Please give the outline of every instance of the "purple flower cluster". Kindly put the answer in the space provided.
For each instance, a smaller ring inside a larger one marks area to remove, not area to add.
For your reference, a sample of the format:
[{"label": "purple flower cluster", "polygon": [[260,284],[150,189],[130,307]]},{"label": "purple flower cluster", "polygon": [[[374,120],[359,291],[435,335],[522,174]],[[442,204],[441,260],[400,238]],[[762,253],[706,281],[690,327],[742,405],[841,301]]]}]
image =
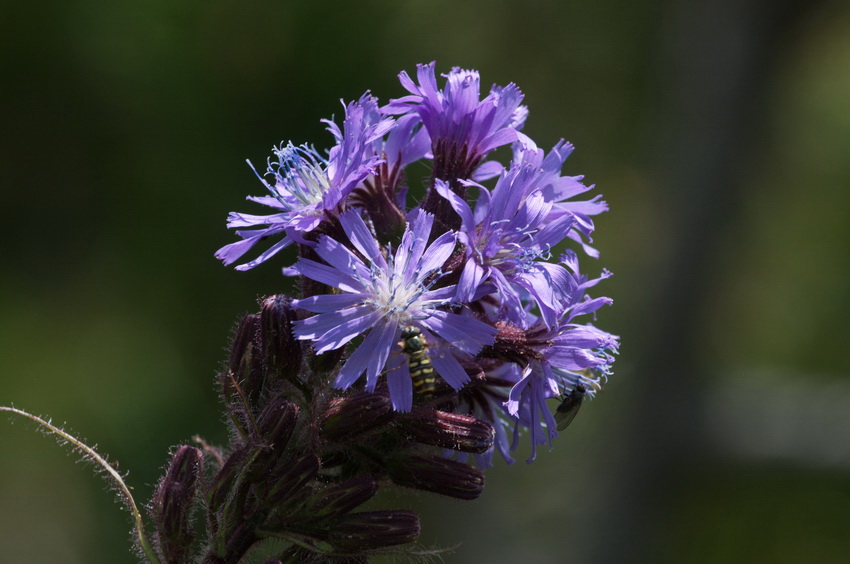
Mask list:
[{"label": "purple flower cluster", "polygon": [[[227,221],[241,239],[223,247],[215,255],[227,264],[235,263],[261,242],[271,245],[236,269],[246,270],[267,261],[286,246],[297,245],[301,256],[283,272],[302,277],[303,295],[291,304],[303,313],[294,324],[295,338],[311,345],[314,356],[334,360],[310,365],[323,367],[326,382],[343,391],[353,387],[373,391],[385,381],[395,411],[406,412],[421,404],[485,420],[496,429],[495,447],[508,462],[524,429],[532,437],[532,461],[537,447],[558,435],[550,401],[567,397],[578,385],[589,398],[602,388],[618,348],[618,338],[587,322],[610,298],[591,298],[587,291],[607,275],[591,279],[580,273],[578,255],[568,247],[575,245],[592,258],[599,255],[590,245],[594,216],[608,209],[601,196],[582,196],[594,188],[583,183],[581,176],[561,176],[561,168],[574,147],[561,141],[546,153],[521,131],[528,113],[517,85],[493,86],[482,99],[478,71],[453,68],[440,89],[433,63],[417,67],[417,82],[404,71],[398,77],[408,94],[381,107],[370,93],[347,105],[342,126],[326,121],[336,143],[324,156],[308,145],[280,145],[261,180],[271,194],[248,199],[274,209],[270,215],[231,214]],[[418,204],[407,192],[405,170],[423,160],[433,173]],[[436,389],[430,394],[415,393],[411,381],[424,367],[438,375]],[[405,328],[426,344],[414,360],[404,343]],[[495,148],[510,144],[513,156],[507,164],[487,159]],[[493,449],[479,457],[480,465],[490,465]]]}]

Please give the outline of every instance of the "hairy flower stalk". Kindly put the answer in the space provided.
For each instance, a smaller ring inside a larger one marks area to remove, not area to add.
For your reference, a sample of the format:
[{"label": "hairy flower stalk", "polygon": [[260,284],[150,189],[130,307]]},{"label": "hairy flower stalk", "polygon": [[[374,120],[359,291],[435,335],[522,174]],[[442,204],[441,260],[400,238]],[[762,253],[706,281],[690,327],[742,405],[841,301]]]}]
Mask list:
[{"label": "hairy flower stalk", "polygon": [[[439,86],[433,64],[419,65],[415,81],[402,72],[401,85],[409,93],[382,106],[368,93],[346,106],[342,126],[325,120],[335,143],[326,154],[306,145],[281,144],[261,181],[270,194],[248,199],[273,209],[270,215],[231,213],[227,222],[240,239],[216,252],[224,264],[233,264],[263,241],[268,247],[236,269],[245,270],[276,259],[277,252],[293,244],[300,250],[295,264],[281,264],[286,275],[299,278],[300,296],[275,295],[261,300],[260,311],[239,320],[227,362],[217,380],[232,439],[224,448],[179,446],[149,508],[155,526],[154,549],[164,562],[364,562],[374,555],[405,554],[418,537],[421,523],[413,510],[379,507],[374,496],[385,487],[409,488],[463,500],[477,499],[484,489],[484,472],[497,452],[510,463],[523,435],[529,435],[532,461],[540,444],[553,442],[585,398],[593,398],[606,383],[619,339],[586,321],[612,300],[588,294],[608,273],[591,279],[580,272],[576,246],[592,257],[593,218],[608,207],[579,176],[560,175],[573,146],[559,141],[547,154],[520,130],[528,114],[516,85],[493,86],[482,99],[478,71],[453,68]],[[424,160],[434,173],[420,206],[410,200],[405,183],[406,167]],[[486,159],[495,148],[511,144],[513,157],[506,163]]]}]

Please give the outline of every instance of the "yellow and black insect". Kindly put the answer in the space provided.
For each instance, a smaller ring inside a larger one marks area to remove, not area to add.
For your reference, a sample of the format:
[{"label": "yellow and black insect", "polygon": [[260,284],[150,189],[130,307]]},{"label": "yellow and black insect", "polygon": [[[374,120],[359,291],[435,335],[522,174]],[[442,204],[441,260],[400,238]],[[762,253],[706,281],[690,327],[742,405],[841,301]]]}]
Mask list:
[{"label": "yellow and black insect", "polygon": [[575,417],[580,408],[587,390],[582,384],[576,384],[572,391],[568,394],[556,409],[555,418],[557,422],[557,430],[562,431],[568,427]]},{"label": "yellow and black insect", "polygon": [[402,351],[408,358],[409,370],[412,380],[414,391],[419,398],[427,398],[434,394],[436,387],[435,372],[428,351],[428,345],[420,329],[414,326],[407,326],[402,331],[400,344]]}]

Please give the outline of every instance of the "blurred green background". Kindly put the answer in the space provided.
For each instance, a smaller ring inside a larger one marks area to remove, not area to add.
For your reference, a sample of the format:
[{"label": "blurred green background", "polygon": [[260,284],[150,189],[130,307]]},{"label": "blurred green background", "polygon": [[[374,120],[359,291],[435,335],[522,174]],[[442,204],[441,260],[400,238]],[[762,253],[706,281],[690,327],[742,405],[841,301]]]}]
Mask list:
[{"label": "blurred green background", "polygon": [[[262,191],[244,159],[262,163],[274,144],[290,139],[327,148],[330,139],[317,120],[341,113],[340,98],[351,100],[370,88],[382,101],[403,94],[395,74],[435,59],[442,73],[454,65],[481,70],[483,84],[517,82],[531,111],[525,131],[546,148],[563,136],[577,145],[564,172],[587,175],[613,208],[597,221],[600,264],[585,260],[588,273],[607,267],[616,274],[599,289],[617,303],[600,314],[599,325],[622,336],[622,351],[609,386],[535,463],[526,467],[527,443],[513,466],[497,464],[479,501],[464,503],[413,493],[398,502],[424,510],[423,542],[458,547],[446,562],[844,562],[850,552],[850,342],[847,319],[850,312],[850,6],[840,1],[555,2],[468,1],[358,2],[89,0],[5,2],[0,7],[0,60],[2,67],[0,334],[0,402],[51,416],[119,462],[141,502],[147,500],[172,447],[200,434],[213,444],[226,441],[212,382],[236,319],[256,308],[257,297],[288,289],[274,266],[239,274],[214,260],[214,250],[234,239],[224,226],[227,211],[251,209],[244,196]],[[0,563],[118,563],[135,561],[128,550],[129,520],[98,477],[27,423],[0,421]]]}]

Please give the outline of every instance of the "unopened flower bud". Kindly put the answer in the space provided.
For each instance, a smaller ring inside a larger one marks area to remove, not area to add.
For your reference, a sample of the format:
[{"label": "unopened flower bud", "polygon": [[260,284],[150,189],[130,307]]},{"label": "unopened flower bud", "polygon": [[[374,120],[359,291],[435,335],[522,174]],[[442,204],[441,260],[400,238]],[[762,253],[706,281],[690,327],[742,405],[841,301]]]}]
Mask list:
[{"label": "unopened flower bud", "polygon": [[190,523],[190,516],[200,477],[203,455],[199,449],[185,445],[180,447],[173,456],[166,474],[159,483],[153,497],[150,511],[156,530],[155,536],[161,556],[167,563],[180,563],[186,561],[194,536]]},{"label": "unopened flower bud", "polygon": [[238,427],[241,435],[245,436],[248,425],[249,415],[245,413],[247,407],[252,406],[262,391],[264,379],[263,368],[263,354],[259,342],[260,317],[252,314],[246,316],[241,319],[231,346],[231,352],[227,370],[222,373],[220,377],[221,393],[231,419]]},{"label": "unopened flower bud", "polygon": [[230,488],[233,484],[237,480],[247,458],[248,450],[246,447],[241,447],[230,454],[225,463],[216,474],[207,493],[208,504],[212,512],[217,511],[228,496]]},{"label": "unopened flower bud", "polygon": [[436,493],[459,499],[470,500],[477,498],[483,492],[484,480],[484,474],[474,467],[457,461],[435,456],[424,457],[406,454],[401,454],[394,457],[387,467],[388,472],[392,481],[399,485]]},{"label": "unopened flower bud", "polygon": [[274,445],[276,449],[284,449],[293,433],[300,410],[296,405],[279,396],[271,401],[261,413],[257,421],[259,430],[264,440],[269,444]]},{"label": "unopened flower bud", "polygon": [[299,494],[313,493],[305,488],[306,484],[317,474],[320,468],[320,460],[316,455],[309,453],[301,456],[288,463],[279,465],[269,481],[269,485],[266,491],[264,502],[270,508],[285,504],[294,499],[299,499]]},{"label": "unopened flower bud", "polygon": [[229,533],[238,525],[238,516],[249,485],[242,477],[246,471],[246,464],[250,462],[251,450],[247,447],[243,446],[230,454],[225,463],[215,476],[207,493],[207,505],[211,528],[217,539],[222,543],[229,537]]},{"label": "unopened flower bud", "polygon": [[326,439],[336,440],[371,431],[384,425],[392,419],[394,415],[392,403],[388,394],[378,391],[374,392],[361,392],[347,397],[335,398],[329,402],[329,406],[321,418],[321,429]]},{"label": "unopened flower bud", "polygon": [[414,407],[413,411],[401,420],[400,427],[415,440],[422,443],[464,452],[480,454],[485,452],[492,447],[495,434],[493,427],[487,423],[471,416],[440,411],[424,408]]},{"label": "unopened flower bud", "polygon": [[255,459],[253,465],[255,475],[260,475],[273,467],[275,463],[283,453],[294,431],[300,410],[297,406],[279,396],[269,403],[258,417],[257,423],[261,438],[262,444],[257,447],[261,450]]},{"label": "unopened flower bud", "polygon": [[308,501],[305,512],[312,519],[324,519],[344,515],[372,498],[377,491],[378,485],[372,478],[365,476],[353,478],[337,484],[330,485],[319,492]]},{"label": "unopened flower bud", "polygon": [[292,329],[292,323],[298,319],[296,311],[291,305],[291,298],[284,295],[277,295],[266,298],[262,303],[261,316],[262,341],[266,359],[266,372],[273,377],[288,379],[293,378],[298,374],[302,360],[302,344],[295,339]]},{"label": "unopened flower bud", "polygon": [[346,515],[340,518],[329,532],[326,540],[341,551],[352,552],[363,551],[413,542],[418,538],[420,531],[420,524],[418,515],[412,511],[404,510],[386,510],[380,511],[360,512]]}]

